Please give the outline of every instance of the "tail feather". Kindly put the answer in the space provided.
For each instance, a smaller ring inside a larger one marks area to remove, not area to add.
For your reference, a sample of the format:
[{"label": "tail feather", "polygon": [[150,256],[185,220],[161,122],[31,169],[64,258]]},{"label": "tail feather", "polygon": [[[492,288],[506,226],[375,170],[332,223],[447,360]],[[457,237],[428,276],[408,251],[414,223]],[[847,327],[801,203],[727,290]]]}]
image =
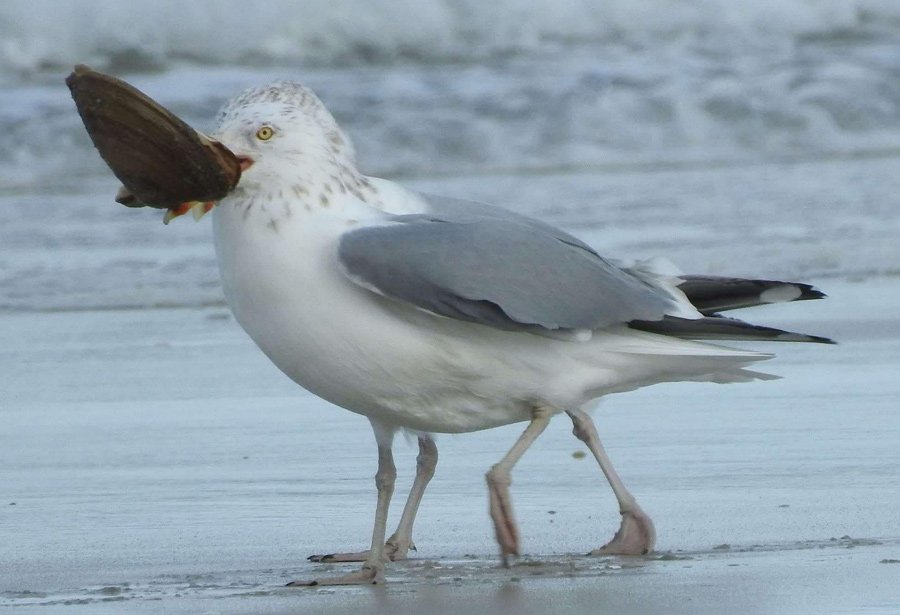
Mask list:
[{"label": "tail feather", "polygon": [[766,304],[818,299],[825,298],[825,294],[808,284],[780,281],[697,275],[679,276],[682,281],[678,286],[692,304],[705,316],[711,316],[717,312],[756,306]]},{"label": "tail feather", "polygon": [[687,319],[668,316],[658,321],[630,321],[629,327],[640,330],[683,339],[755,340],[760,341],[805,342],[835,344],[833,340],[823,337],[792,332],[770,327],[755,325],[737,319],[718,316],[709,316],[697,319]]}]

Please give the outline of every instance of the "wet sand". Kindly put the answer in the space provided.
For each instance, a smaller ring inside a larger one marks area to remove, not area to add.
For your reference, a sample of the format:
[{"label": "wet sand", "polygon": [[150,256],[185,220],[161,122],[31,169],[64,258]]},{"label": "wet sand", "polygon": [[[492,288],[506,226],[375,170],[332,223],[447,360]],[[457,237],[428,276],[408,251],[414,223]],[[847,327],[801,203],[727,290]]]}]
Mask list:
[{"label": "wet sand", "polygon": [[[308,564],[307,554],[362,548],[368,538],[374,502],[374,445],[366,419],[330,406],[300,390],[269,365],[222,308],[0,313],[0,371],[4,378],[0,456],[3,473],[0,513],[0,605],[33,612],[147,612],[272,613],[444,612],[787,613],[897,613],[900,608],[900,417],[897,413],[900,285],[894,278],[878,278],[864,282],[819,281],[831,296],[827,301],[756,309],[756,321],[837,337],[841,345],[768,345],[780,355],[762,366],[784,380],[740,385],[663,385],[606,399],[595,414],[601,434],[622,476],[657,524],[658,552],[649,558],[590,558],[580,555],[608,540],[619,524],[614,500],[593,461],[572,455],[581,449],[564,417],[558,418],[514,471],[513,497],[523,537],[524,558],[511,570],[498,568],[482,476],[515,439],[521,426],[438,439],[441,459],[416,525],[414,559],[389,566],[387,587],[286,589],[284,582],[348,570],[352,565]],[[416,447],[400,438],[396,447],[399,476],[392,518],[395,523],[412,476]]]}]

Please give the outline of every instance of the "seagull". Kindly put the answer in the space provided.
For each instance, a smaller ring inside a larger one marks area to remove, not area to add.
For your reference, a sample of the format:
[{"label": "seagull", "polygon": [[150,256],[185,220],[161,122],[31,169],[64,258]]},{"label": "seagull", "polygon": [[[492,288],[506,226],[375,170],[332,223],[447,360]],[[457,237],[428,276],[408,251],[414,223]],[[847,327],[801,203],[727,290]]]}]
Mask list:
[{"label": "seagull", "polygon": [[[390,181],[363,175],[357,168],[353,144],[317,96],[299,83],[283,81],[243,91],[222,107],[213,136],[237,156],[243,172],[236,188],[212,208],[215,248],[225,297],[237,321],[268,358],[297,384],[333,404],[369,418],[377,445],[377,502],[370,550],[312,558],[322,561],[363,561],[362,568],[348,575],[300,581],[291,585],[383,583],[386,561],[407,557],[417,510],[438,461],[434,434],[471,432],[516,423],[527,424],[519,438],[486,474],[490,513],[503,563],[520,554],[520,540],[509,491],[512,468],[556,415],[566,413],[573,422],[573,434],[588,446],[615,493],[622,517],[619,531],[598,553],[642,554],[653,550],[655,526],[616,474],[587,411],[599,397],[664,382],[697,381],[728,383],[774,378],[747,367],[772,355],[708,343],[718,339],[831,342],[825,338],[758,326],[720,315],[722,311],[770,303],[821,298],[825,295],[806,284],[721,277],[680,275],[652,259],[627,268],[605,258],[581,240],[549,224],[488,204],[421,194]],[[415,478],[396,532],[386,540],[386,523],[396,475],[391,444],[398,430],[416,435],[419,447]]]}]

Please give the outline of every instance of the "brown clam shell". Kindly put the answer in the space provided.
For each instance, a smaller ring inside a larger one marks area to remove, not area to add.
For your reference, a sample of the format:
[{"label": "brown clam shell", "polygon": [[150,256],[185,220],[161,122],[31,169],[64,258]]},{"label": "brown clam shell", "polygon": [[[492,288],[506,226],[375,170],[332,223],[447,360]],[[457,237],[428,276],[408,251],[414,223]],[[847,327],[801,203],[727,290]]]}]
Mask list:
[{"label": "brown clam shell", "polygon": [[241,173],[239,161],[229,149],[195,130],[172,113],[137,89],[121,80],[79,64],[66,80],[79,113],[90,137],[101,156],[125,188],[116,200],[132,207],[147,206],[165,209],[190,201],[216,201],[227,195],[238,183]]}]

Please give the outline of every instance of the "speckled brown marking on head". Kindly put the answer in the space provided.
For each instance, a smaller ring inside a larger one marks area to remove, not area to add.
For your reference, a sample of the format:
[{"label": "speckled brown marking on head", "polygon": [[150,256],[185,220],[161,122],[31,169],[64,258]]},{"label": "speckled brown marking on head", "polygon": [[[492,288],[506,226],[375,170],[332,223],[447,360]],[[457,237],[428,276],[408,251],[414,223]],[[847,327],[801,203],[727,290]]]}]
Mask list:
[{"label": "speckled brown marking on head", "polygon": [[220,128],[227,131],[237,130],[241,125],[247,134],[252,135],[260,121],[273,121],[278,131],[280,118],[284,119],[286,131],[295,128],[304,138],[284,141],[290,148],[283,151],[285,162],[282,169],[290,177],[273,176],[270,185],[253,185],[262,194],[256,195],[254,217],[262,214],[266,199],[273,200],[279,211],[284,208],[285,214],[278,213],[278,221],[291,211],[302,212],[301,205],[308,211],[340,205],[339,196],[351,194],[355,199],[368,203],[374,193],[368,180],[362,177],[356,168],[353,144],[340,128],[330,113],[312,91],[297,83],[279,82],[265,87],[246,90],[225,106],[220,114]]},{"label": "speckled brown marking on head", "polygon": [[246,221],[249,217],[251,209],[255,203],[255,198],[252,197],[247,199],[246,203],[246,207],[244,209],[242,213],[242,219]]},{"label": "speckled brown marking on head", "polygon": [[304,108],[315,113],[327,112],[321,102],[312,91],[298,83],[287,81],[279,81],[263,87],[248,88],[230,101],[221,109],[217,118],[220,122],[227,116],[254,103],[262,102],[269,103],[279,102],[290,106],[290,111],[295,113]]},{"label": "speckled brown marking on head", "polygon": [[327,137],[331,145],[331,148],[334,153],[339,153],[342,149],[345,143],[344,139],[339,132],[335,131],[329,131]]}]

